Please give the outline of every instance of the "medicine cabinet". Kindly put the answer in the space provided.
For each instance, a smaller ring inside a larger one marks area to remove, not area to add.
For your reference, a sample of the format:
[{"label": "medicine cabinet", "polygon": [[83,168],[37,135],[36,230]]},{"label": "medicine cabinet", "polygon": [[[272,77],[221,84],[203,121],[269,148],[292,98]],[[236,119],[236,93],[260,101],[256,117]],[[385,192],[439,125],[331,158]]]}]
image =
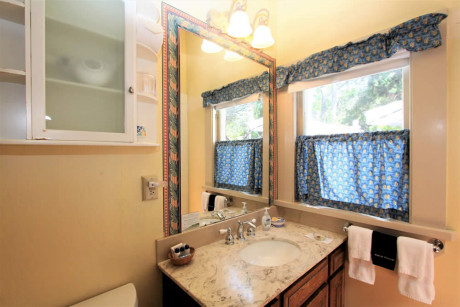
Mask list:
[{"label": "medicine cabinet", "polygon": [[[136,0],[107,0],[93,1],[27,0],[22,5],[16,4],[17,8],[22,7],[24,21],[15,27],[9,26],[12,21],[1,21],[8,24],[8,33],[1,36],[0,50],[7,45],[13,46],[0,51],[0,68],[4,67],[4,62],[15,63],[10,57],[18,61],[18,65],[7,69],[17,69],[23,76],[19,87],[12,84],[13,77],[6,81],[0,76],[1,117],[0,130],[2,143],[74,144],[129,145],[155,146],[157,137],[156,125],[157,115],[156,80],[157,54],[148,42],[154,35],[148,25],[156,23],[146,15],[139,15],[136,11]],[[9,18],[10,14],[1,12],[0,18]],[[16,42],[12,45],[9,40],[14,35]],[[162,35],[161,27],[156,31]],[[7,102],[3,96],[8,96]]]}]

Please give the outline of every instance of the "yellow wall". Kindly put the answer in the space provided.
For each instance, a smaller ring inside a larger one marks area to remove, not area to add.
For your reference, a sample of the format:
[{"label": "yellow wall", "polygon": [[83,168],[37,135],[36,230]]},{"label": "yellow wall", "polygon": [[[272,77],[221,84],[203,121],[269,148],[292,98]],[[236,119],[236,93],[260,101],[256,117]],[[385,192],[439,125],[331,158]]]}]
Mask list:
[{"label": "yellow wall", "polygon": [[[278,2],[277,19],[277,35],[276,52],[278,65],[287,65],[316,52],[362,38],[389,28],[412,18],[426,13],[435,12],[446,8],[450,10],[447,20],[448,38],[443,41],[447,44],[448,76],[448,115],[447,130],[448,134],[447,173],[447,226],[460,231],[460,220],[458,206],[460,202],[460,169],[459,165],[460,149],[460,108],[459,104],[460,98],[460,31],[459,27],[460,1],[418,1],[404,0],[382,1],[378,0],[328,1],[305,1],[283,0]],[[346,280],[346,305],[356,307],[363,306],[425,306],[398,294],[397,286],[397,273],[378,268],[376,272],[376,286],[370,286],[348,278]],[[460,280],[460,249],[458,240],[454,242],[447,242],[445,253],[435,259],[435,276],[436,298],[432,306],[460,306],[460,294],[458,287]]]},{"label": "yellow wall", "polygon": [[[134,282],[138,292],[140,306],[159,306],[161,302],[161,281],[155,258],[155,239],[162,237],[162,197],[155,201],[141,202],[140,176],[153,174],[160,176],[162,171],[161,148],[84,147],[68,146],[0,146],[0,306],[61,306],[70,304],[128,282]],[[279,0],[276,10],[273,1],[247,1],[251,17],[258,8],[269,6],[277,30],[275,34],[276,50],[272,47],[268,52],[276,58],[279,65],[293,62],[315,52],[368,35],[419,15],[445,8],[457,7],[456,20],[452,14],[448,19],[448,130],[447,221],[449,227],[459,230],[460,176],[459,166],[460,96],[460,48],[458,24],[458,1],[361,0],[357,1],[307,1]],[[347,278],[346,293],[347,306],[423,306],[398,294],[396,288],[396,274],[378,269],[376,284],[373,288]],[[436,299],[433,306],[460,306],[460,260],[459,241],[447,242],[445,254],[436,259],[435,270]],[[172,1],[167,2],[203,20],[210,6],[227,10],[231,1]],[[161,140],[161,122],[158,127],[158,139]]]}]

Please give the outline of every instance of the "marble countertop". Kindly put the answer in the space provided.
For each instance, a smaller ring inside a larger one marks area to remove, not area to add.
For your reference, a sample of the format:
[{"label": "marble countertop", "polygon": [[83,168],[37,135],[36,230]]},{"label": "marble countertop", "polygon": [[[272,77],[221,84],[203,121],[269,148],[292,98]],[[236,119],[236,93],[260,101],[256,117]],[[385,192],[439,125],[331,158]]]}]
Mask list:
[{"label": "marble countertop", "polygon": [[[189,264],[182,266],[175,266],[168,260],[158,263],[160,270],[169,277],[200,304],[204,306],[262,306],[269,302],[333,251],[346,239],[346,234],[327,231],[292,222],[286,221],[285,227],[277,228],[273,227],[268,231],[263,231],[259,225],[255,237],[246,237],[246,241],[237,240],[235,234],[235,245],[225,245],[223,234],[221,240],[196,249],[194,257]],[[295,260],[283,265],[274,267],[263,267],[249,264],[240,258],[239,251],[247,245],[257,241],[273,239],[282,239],[296,244],[301,250],[301,256]],[[304,236],[315,232],[321,234],[333,240],[328,244]]]}]

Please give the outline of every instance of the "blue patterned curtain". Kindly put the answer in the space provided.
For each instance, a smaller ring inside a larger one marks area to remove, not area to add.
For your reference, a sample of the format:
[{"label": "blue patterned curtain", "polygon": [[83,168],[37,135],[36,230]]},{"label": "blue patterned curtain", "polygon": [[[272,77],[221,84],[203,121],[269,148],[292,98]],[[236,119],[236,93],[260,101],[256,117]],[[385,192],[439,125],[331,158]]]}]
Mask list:
[{"label": "blue patterned curtain", "polygon": [[391,131],[319,136],[299,136],[296,140],[296,199],[314,205],[326,206],[386,218],[390,218],[408,222],[409,218],[409,130]]},{"label": "blue patterned curtain", "polygon": [[222,87],[222,88],[202,93],[203,102],[203,106],[206,107],[211,104],[216,104],[225,101],[230,101],[234,99],[244,97],[255,93],[262,92],[269,92],[269,72],[265,72],[260,75],[246,79],[239,80]]},{"label": "blue patterned curtain", "polygon": [[247,192],[254,194],[260,194],[262,190],[262,163],[263,139],[252,139],[250,140],[226,141],[216,142],[215,149],[215,187]]},{"label": "blue patterned curtain", "polygon": [[[374,62],[389,58],[399,50],[404,49],[411,52],[417,52],[441,46],[442,42],[441,34],[438,25],[448,15],[437,13],[431,13],[412,19],[390,29],[389,33],[371,35],[368,39],[357,42],[331,48],[312,55],[290,66],[277,66],[276,71],[276,87],[280,88],[294,82],[316,78],[328,74],[342,72],[355,66]],[[204,107],[241,97],[261,91],[268,91],[268,72],[258,76],[237,81],[218,89],[202,93]]]}]

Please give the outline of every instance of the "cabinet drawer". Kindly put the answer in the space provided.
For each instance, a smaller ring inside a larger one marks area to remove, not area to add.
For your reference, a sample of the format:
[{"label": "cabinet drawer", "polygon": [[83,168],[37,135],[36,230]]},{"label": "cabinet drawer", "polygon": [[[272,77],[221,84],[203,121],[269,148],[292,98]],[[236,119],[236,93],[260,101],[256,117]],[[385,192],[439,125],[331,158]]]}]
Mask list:
[{"label": "cabinet drawer", "polygon": [[345,246],[344,244],[339,247],[332,253],[330,254],[329,259],[329,274],[330,276],[334,274],[338,269],[342,267],[345,261]]},{"label": "cabinet drawer", "polygon": [[318,292],[314,294],[314,296],[307,301],[302,307],[328,307],[328,300],[329,302],[328,296],[329,292],[328,288],[329,288],[327,284],[325,284]]},{"label": "cabinet drawer", "polygon": [[327,282],[328,276],[328,262],[326,258],[308,273],[302,277],[289,288],[285,291],[283,299],[284,305],[282,306],[290,306],[288,307],[297,306],[302,306],[310,297],[314,293],[325,283]]}]

